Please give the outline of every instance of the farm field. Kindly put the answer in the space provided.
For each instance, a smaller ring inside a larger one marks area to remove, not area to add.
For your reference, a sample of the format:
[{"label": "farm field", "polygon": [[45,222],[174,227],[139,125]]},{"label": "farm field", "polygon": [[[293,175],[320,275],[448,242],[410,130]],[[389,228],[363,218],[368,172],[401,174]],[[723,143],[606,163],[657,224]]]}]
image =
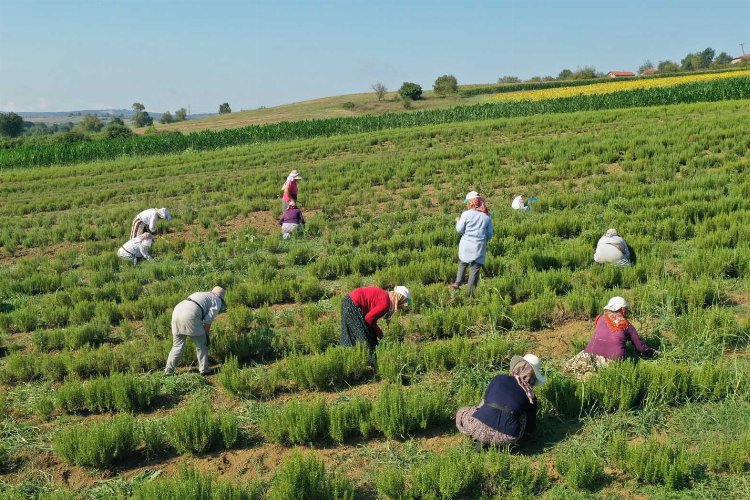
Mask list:
[{"label": "farm field", "polygon": [[728,72],[705,73],[692,75],[683,75],[670,77],[648,78],[630,80],[626,79],[599,83],[593,83],[589,85],[561,87],[536,90],[524,90],[516,92],[508,92],[492,95],[492,100],[507,101],[542,100],[570,97],[580,95],[593,95],[639,89],[646,89],[666,87],[687,83],[701,82],[746,76],[750,76],[750,70],[741,70]]},{"label": "farm field", "polygon": [[[303,492],[323,498],[647,498],[750,498],[750,253],[749,100],[509,117],[427,125],[60,166],[0,170],[0,496],[12,498],[187,498],[189,488],[199,486],[215,498],[296,498]],[[511,355],[533,352],[541,356],[549,383],[536,390],[542,406],[537,431],[509,450],[478,451],[454,428],[456,408],[478,403],[492,375],[507,369]],[[660,350],[659,357],[613,365],[583,383],[559,372],[564,361],[580,351],[592,332],[592,320],[611,295],[622,295],[633,305],[634,323],[648,344]],[[204,379],[184,365],[173,378],[161,375],[171,343],[171,308],[191,292],[225,285],[229,309],[213,325],[210,351],[216,373]],[[393,319],[371,365],[364,350],[338,348],[340,301],[350,289],[367,284],[408,286],[414,298],[413,309]],[[453,224],[470,189],[477,189],[487,199],[496,228],[475,298],[448,288],[456,272],[458,238]],[[134,214],[150,206],[167,206],[176,218],[162,225],[149,261],[133,267],[114,254],[126,239]],[[302,172],[299,200],[307,221],[304,238],[281,241],[278,227],[280,184],[293,168]],[[616,227],[638,254],[635,265],[603,268],[592,261],[596,241],[609,227]],[[509,201],[518,193],[539,198],[529,213],[512,212]]]}]

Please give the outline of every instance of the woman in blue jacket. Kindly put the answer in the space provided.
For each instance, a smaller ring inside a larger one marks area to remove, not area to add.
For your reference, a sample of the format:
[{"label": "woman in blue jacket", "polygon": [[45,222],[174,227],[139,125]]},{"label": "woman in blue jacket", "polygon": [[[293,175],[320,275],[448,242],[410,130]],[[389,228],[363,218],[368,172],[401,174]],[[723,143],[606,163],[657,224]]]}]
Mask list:
[{"label": "woman in blue jacket", "polygon": [[462,235],[459,245],[458,255],[460,262],[455,282],[449,286],[454,289],[458,289],[464,282],[466,268],[470,266],[467,294],[471,295],[479,280],[479,270],[484,265],[486,257],[487,243],[494,233],[491,217],[483,200],[476,191],[470,191],[464,201],[468,207],[456,221],[456,231]]},{"label": "woman in blue jacket", "polygon": [[532,386],[544,384],[546,380],[541,373],[541,360],[531,353],[522,357],[515,355],[510,361],[510,375],[497,375],[491,381],[484,395],[483,401],[479,405],[460,408],[456,415],[456,425],[458,430],[480,443],[501,446],[515,443],[527,432],[534,432],[536,428],[537,401]]}]

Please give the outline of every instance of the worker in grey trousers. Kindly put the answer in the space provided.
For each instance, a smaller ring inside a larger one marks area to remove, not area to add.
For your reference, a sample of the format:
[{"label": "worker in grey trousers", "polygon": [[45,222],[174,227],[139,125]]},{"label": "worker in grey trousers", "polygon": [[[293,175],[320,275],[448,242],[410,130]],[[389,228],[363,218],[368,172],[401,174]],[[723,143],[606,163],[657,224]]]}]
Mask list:
[{"label": "worker in grey trousers", "polygon": [[211,325],[216,316],[227,307],[224,301],[225,291],[221,286],[215,286],[211,292],[195,292],[186,299],[182,301],[174,308],[171,321],[171,325],[173,337],[173,346],[169,354],[165,369],[165,375],[173,375],[176,365],[181,358],[187,337],[191,337],[196,348],[199,372],[203,375],[209,374],[208,361],[208,347],[209,343],[208,334],[210,333]]}]

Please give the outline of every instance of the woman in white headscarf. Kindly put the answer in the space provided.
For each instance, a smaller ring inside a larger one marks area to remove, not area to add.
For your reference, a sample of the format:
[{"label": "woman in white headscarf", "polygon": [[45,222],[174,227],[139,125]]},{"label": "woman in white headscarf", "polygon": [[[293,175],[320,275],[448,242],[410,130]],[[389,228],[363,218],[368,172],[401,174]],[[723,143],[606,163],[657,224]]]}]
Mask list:
[{"label": "woman in white headscarf", "polygon": [[480,270],[486,261],[487,243],[494,234],[493,224],[487,207],[481,196],[475,191],[470,191],[463,202],[467,204],[467,208],[456,221],[456,230],[461,236],[458,250],[459,264],[455,282],[449,286],[454,289],[458,289],[464,282],[467,267],[469,269],[469,276],[467,290],[467,295],[472,295],[474,290],[478,283]]},{"label": "woman in white headscarf", "polygon": [[293,170],[287,177],[285,182],[281,189],[283,193],[282,196],[282,213],[288,209],[289,203],[291,201],[297,201],[298,190],[297,181],[302,180],[302,178],[297,170]]},{"label": "woman in white headscarf", "polygon": [[341,309],[341,329],[340,346],[354,346],[358,343],[363,343],[373,352],[383,334],[377,323],[380,318],[384,318],[389,321],[393,314],[399,310],[411,305],[411,292],[404,286],[396,286],[391,292],[374,286],[356,288],[343,299]]},{"label": "woman in white headscarf", "polygon": [[118,249],[117,254],[121,258],[129,260],[133,262],[133,264],[137,264],[140,259],[152,260],[149,250],[153,242],[153,238],[150,232],[146,232],[134,238],[133,238],[124,244]]},{"label": "woman in white headscarf", "polygon": [[607,230],[606,234],[599,239],[594,256],[595,263],[614,263],[618,265],[625,266],[630,264],[631,251],[625,240],[617,233],[616,229],[611,228]]},{"label": "woman in white headscarf", "polygon": [[157,229],[157,223],[159,219],[166,219],[167,221],[171,221],[172,217],[167,208],[150,208],[139,213],[134,219],[131,226],[131,233],[130,238],[132,239],[146,232],[155,234]]}]

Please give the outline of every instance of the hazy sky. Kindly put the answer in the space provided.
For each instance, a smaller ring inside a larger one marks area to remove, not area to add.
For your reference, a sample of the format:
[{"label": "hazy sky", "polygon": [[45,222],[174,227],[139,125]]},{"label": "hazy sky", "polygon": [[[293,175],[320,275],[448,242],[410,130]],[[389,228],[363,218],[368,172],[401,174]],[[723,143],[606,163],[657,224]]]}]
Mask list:
[{"label": "hazy sky", "polygon": [[645,60],[679,59],[709,46],[734,56],[740,53],[739,42],[750,42],[750,0],[488,1],[381,1],[71,0],[0,0],[0,111],[64,111],[78,109],[125,108],[140,100],[149,111],[160,112],[189,106],[192,112],[216,112],[220,103],[229,102],[233,110],[270,106],[318,97],[367,91],[378,80],[394,91],[403,81],[414,81],[429,89],[437,76],[452,72],[460,83],[494,82],[501,75],[533,76],[557,75],[561,69],[592,65],[601,71],[634,70]]}]

